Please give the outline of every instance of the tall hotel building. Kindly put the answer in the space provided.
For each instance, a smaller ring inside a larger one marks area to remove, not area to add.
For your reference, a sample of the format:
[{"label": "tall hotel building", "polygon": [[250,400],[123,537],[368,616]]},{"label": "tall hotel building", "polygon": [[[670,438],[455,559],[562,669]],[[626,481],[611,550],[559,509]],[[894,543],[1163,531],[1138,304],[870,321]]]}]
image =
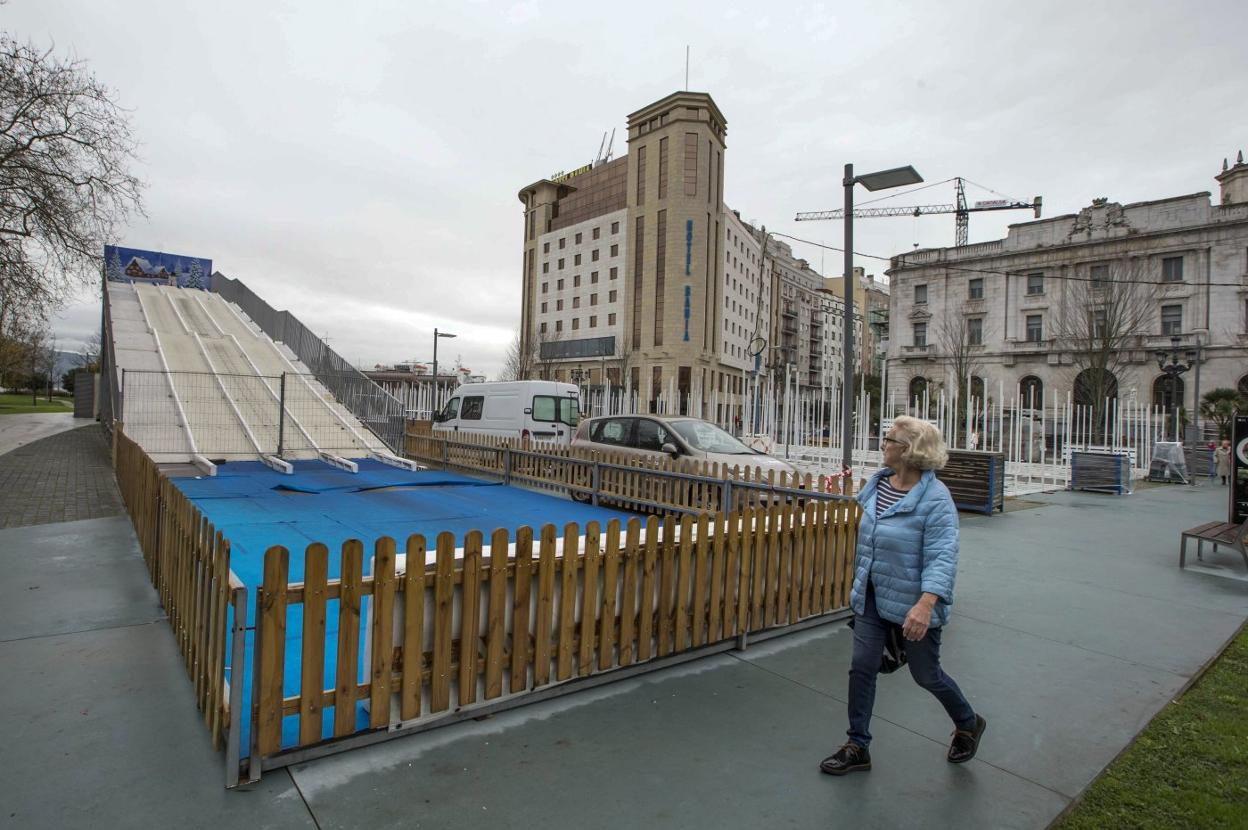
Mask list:
[{"label": "tall hotel building", "polygon": [[709,94],[679,91],[628,115],[628,152],[624,157],[537,181],[518,192],[524,209],[522,351],[531,357],[534,376],[631,386],[651,408],[660,394],[675,388],[681,412],[689,412],[691,400],[700,399],[705,413],[716,391],[721,403],[745,392],[759,347],[762,374],[780,374],[768,368],[784,365],[796,384],[815,387],[835,376],[828,330],[839,326],[840,299],[824,289],[824,279],[777,240],[768,241],[764,258],[762,234],[723,204],[726,120]]}]

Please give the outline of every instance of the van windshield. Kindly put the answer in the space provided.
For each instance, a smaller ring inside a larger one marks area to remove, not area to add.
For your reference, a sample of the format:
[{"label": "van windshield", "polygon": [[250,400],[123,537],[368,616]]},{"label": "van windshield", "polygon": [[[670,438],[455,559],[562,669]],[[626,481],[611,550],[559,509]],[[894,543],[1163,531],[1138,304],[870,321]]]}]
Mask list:
[{"label": "van windshield", "polygon": [[460,403],[460,399],[456,397],[449,400],[444,406],[443,410],[436,416],[435,420],[440,422],[455,419],[458,415]]},{"label": "van windshield", "polygon": [[548,396],[534,396],[532,407],[532,416],[534,421],[551,422],[561,422],[575,428],[579,422],[579,407],[577,398]]},{"label": "van windshield", "polygon": [[697,420],[674,420],[667,423],[695,451],[713,453],[753,455],[757,453],[720,428],[708,422]]}]

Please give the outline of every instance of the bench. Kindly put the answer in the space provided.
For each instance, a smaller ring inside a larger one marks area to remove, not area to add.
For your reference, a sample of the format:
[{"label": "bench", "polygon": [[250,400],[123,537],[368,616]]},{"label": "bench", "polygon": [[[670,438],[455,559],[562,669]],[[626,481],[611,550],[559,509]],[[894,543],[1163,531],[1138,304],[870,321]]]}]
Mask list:
[{"label": "bench", "polygon": [[1210,522],[1181,532],[1180,567],[1185,567],[1187,542],[1189,538],[1196,540],[1198,559],[1203,560],[1203,544],[1207,542],[1211,543],[1215,552],[1220,545],[1232,548],[1242,556],[1248,568],[1248,550],[1245,543],[1248,532],[1248,521],[1241,523]]}]

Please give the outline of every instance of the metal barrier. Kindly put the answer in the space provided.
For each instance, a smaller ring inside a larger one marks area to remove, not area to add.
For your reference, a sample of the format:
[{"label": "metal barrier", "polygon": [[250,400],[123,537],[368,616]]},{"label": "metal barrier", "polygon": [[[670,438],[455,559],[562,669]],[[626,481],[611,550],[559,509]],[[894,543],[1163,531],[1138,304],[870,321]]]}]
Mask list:
[{"label": "metal barrier", "polygon": [[238,306],[270,339],[287,346],[321,384],[395,453],[402,454],[405,415],[402,403],[364,375],[330,348],[325,343],[288,311],[277,311],[240,281],[217,273],[212,275],[212,291]]}]

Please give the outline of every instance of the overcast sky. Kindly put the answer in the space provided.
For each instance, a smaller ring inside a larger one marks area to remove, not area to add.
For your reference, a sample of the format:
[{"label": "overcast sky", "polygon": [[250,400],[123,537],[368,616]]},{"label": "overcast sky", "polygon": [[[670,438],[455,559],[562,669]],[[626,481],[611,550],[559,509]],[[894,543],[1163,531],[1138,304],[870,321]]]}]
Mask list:
[{"label": "overcast sky", "polygon": [[[625,115],[685,86],[685,46],[692,47],[688,88],[711,93],[728,121],[724,199],[745,218],[780,232],[837,244],[842,223],[794,223],[794,212],[841,207],[841,167],[852,161],[860,172],[912,162],[929,183],[959,175],[1020,200],[1043,195],[1046,216],[1075,212],[1097,196],[1127,202],[1212,190],[1223,159],[1248,146],[1248,5],[1242,2],[939,2],[836,4],[631,2],[607,7],[585,2],[248,2],[178,3],[137,0],[9,0],[0,17],[9,33],[84,59],[129,109],[140,141],[147,217],[134,220],[118,244],[211,258],[216,268],[330,337],[330,345],[357,365],[430,358],[433,327],[458,334],[438,355],[494,377],[519,322],[522,213],[517,191],[536,179],[591,161],[604,132],[616,128],[615,156],[626,153]],[[953,216],[861,220],[856,226],[857,251],[883,255],[953,243]],[[62,346],[80,341],[99,319],[99,297],[87,297],[56,322]],[[972,214],[971,242],[998,238],[1030,212]],[[952,202],[953,186],[945,183],[902,203]],[[823,272],[840,273],[838,254],[828,253]],[[818,269],[820,251],[797,247]],[[868,272],[883,273],[884,263],[861,259]]]}]

